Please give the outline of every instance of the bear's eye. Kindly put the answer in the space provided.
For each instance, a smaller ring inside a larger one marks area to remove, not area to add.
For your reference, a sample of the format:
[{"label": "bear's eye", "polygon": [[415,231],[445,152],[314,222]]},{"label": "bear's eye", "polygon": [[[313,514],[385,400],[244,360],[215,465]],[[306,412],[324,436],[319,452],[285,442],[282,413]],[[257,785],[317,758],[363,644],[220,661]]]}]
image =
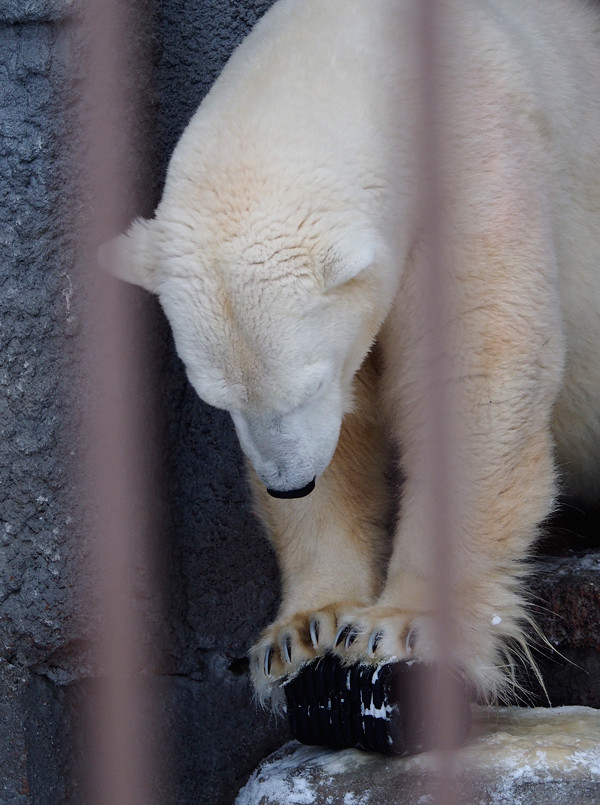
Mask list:
[{"label": "bear's eye", "polygon": [[304,375],[304,381],[300,405],[304,405],[311,401],[323,391],[333,380],[336,374],[333,366],[327,361],[319,361],[305,368]]},{"label": "bear's eye", "polygon": [[322,378],[315,381],[308,389],[306,393],[306,398],[310,399],[318,394],[319,391],[324,387],[325,383],[325,378]]},{"label": "bear's eye", "polygon": [[306,387],[304,391],[303,398],[300,403],[296,407],[297,409],[301,409],[311,403],[325,387],[327,380],[326,376],[325,377],[317,378]]}]

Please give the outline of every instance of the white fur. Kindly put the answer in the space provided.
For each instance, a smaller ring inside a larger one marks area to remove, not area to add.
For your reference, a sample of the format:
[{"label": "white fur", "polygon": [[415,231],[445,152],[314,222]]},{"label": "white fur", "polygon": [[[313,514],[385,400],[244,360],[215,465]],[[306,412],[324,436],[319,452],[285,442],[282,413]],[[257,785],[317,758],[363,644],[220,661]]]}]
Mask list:
[{"label": "white fur", "polygon": [[[521,562],[553,503],[558,472],[574,489],[597,493],[600,476],[600,305],[600,55],[597,14],[577,0],[443,0],[438,11],[444,34],[436,59],[439,102],[431,119],[422,96],[426,60],[421,57],[419,0],[280,0],[240,46],[189,125],[173,153],[163,198],[152,221],[137,223],[116,248],[130,253],[119,274],[157,293],[173,326],[177,349],[201,398],[231,412],[240,441],[261,483],[252,475],[258,507],[281,561],[283,593],[281,612],[253,649],[253,676],[261,696],[316,654],[331,648],[340,625],[354,625],[357,636],[336,649],[346,658],[367,660],[407,656],[435,658],[435,557],[440,525],[432,520],[432,489],[441,490],[454,540],[446,574],[453,615],[446,621],[451,657],[484,697],[496,694],[505,683],[511,647],[526,652],[520,592]],[[404,483],[392,555],[384,573],[387,439],[399,446]],[[437,291],[428,286],[428,164],[437,165],[434,212],[443,241],[443,270]],[[301,488],[317,475],[316,491],[302,501],[268,499],[263,485],[280,490]],[[440,426],[447,455],[435,454],[432,430]],[[451,467],[440,488],[435,463]],[[435,155],[422,150],[433,141]],[[440,327],[442,343],[431,336]]]}]

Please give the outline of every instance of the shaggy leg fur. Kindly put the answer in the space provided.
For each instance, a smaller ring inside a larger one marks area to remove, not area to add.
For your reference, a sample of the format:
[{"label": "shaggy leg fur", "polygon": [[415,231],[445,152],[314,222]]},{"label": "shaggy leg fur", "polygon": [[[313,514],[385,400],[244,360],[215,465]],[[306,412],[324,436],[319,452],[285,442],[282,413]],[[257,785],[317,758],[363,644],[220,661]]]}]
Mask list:
[{"label": "shaggy leg fur", "polygon": [[[391,423],[399,439],[405,480],[396,535],[385,586],[375,606],[344,612],[337,622],[354,636],[335,648],[346,660],[370,662],[409,657],[427,661],[440,660],[440,647],[483,699],[494,699],[511,686],[511,649],[530,658],[524,631],[526,619],[518,589],[522,567],[540,523],[551,510],[556,489],[550,417],[562,375],[564,343],[557,326],[557,302],[553,283],[540,281],[556,271],[550,241],[532,235],[527,223],[538,221],[537,231],[544,233],[542,206],[516,191],[510,198],[500,198],[491,220],[482,220],[478,237],[454,231],[447,239],[449,287],[444,289],[444,343],[431,349],[427,329],[431,324],[422,295],[423,249],[414,250],[401,292],[406,305],[386,323],[381,339],[388,376],[386,395]],[[441,566],[435,552],[440,550],[440,524],[452,536]],[[431,445],[435,419],[442,422],[445,444]],[[436,522],[431,511],[441,505],[445,520]],[[443,464],[436,484],[436,461]],[[445,600],[440,600],[439,585],[445,588]],[[445,631],[440,640],[440,615]]]},{"label": "shaggy leg fur", "polygon": [[369,356],[356,377],[354,410],[346,416],[334,458],[310,496],[296,500],[278,500],[271,497],[250,472],[258,512],[266,525],[280,564],[282,583],[282,601],[276,621],[265,630],[251,652],[251,669],[255,688],[260,699],[265,700],[273,693],[277,681],[293,673],[306,662],[331,648],[336,634],[338,615],[349,608],[372,603],[381,589],[389,540],[386,535],[387,518],[390,508],[385,474],[388,450],[376,404],[379,386],[374,357]]}]

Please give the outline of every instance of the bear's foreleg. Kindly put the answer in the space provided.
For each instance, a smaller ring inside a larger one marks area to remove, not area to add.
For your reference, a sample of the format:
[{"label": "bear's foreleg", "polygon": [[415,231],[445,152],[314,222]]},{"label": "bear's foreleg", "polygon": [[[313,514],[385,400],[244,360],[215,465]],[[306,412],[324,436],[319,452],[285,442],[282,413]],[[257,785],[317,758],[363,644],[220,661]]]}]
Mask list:
[{"label": "bear's foreleg", "polygon": [[480,237],[457,237],[454,244],[468,244],[468,251],[457,248],[447,275],[449,284],[444,299],[444,340],[431,351],[430,326],[418,286],[419,257],[407,270],[401,306],[386,324],[383,340],[387,367],[396,367],[395,375],[387,378],[390,416],[399,441],[404,475],[399,520],[386,583],[376,605],[344,613],[339,620],[354,636],[334,649],[347,661],[381,662],[388,659],[447,660],[460,671],[482,700],[500,697],[514,685],[513,655],[530,656],[526,638],[528,620],[520,588],[527,556],[539,526],[552,509],[556,483],[550,425],[552,408],[561,380],[564,355],[554,258],[536,212],[511,222],[499,230],[484,231]]},{"label": "bear's foreleg", "polygon": [[311,494],[296,500],[279,500],[270,496],[249,467],[256,508],[275,550],[280,568],[282,592],[280,608],[275,622],[264,631],[250,653],[252,679],[259,699],[277,705],[279,681],[293,674],[305,663],[328,650],[334,644],[338,614],[349,608],[371,604],[381,590],[389,547],[387,523],[390,507],[386,476],[388,447],[378,413],[378,373],[373,356],[368,356],[355,379],[354,408],[345,416],[335,456]]}]

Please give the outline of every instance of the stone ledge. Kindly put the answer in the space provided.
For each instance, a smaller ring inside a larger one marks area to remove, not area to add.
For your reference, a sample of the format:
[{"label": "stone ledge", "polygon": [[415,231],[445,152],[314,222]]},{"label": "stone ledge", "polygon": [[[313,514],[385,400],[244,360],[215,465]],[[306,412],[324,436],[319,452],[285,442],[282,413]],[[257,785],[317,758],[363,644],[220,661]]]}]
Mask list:
[{"label": "stone ledge", "polygon": [[535,594],[542,605],[536,608],[536,597],[532,599],[534,613],[546,636],[553,646],[590,649],[600,652],[600,551],[594,549],[565,556],[541,556],[535,563],[535,571],[530,580],[531,591]]},{"label": "stone ledge", "polygon": [[[600,710],[585,707],[537,708],[474,707],[472,735],[466,745],[454,754],[452,761],[456,801],[464,805],[597,805],[600,801]],[[393,759],[354,750],[337,751],[303,746],[294,741],[264,760],[238,795],[235,805],[380,805],[386,803],[397,805],[439,805],[446,797],[435,796],[437,757],[432,753]]]},{"label": "stone ledge", "polygon": [[[600,708],[600,550],[594,549],[577,552],[570,551],[567,555],[540,556],[534,564],[535,570],[528,582],[532,614],[548,642],[546,646],[539,640],[536,644],[535,657],[545,682],[547,696],[553,706],[568,705],[582,705]],[[548,700],[531,675],[524,681],[524,688],[535,694],[532,703],[545,705]]]}]

